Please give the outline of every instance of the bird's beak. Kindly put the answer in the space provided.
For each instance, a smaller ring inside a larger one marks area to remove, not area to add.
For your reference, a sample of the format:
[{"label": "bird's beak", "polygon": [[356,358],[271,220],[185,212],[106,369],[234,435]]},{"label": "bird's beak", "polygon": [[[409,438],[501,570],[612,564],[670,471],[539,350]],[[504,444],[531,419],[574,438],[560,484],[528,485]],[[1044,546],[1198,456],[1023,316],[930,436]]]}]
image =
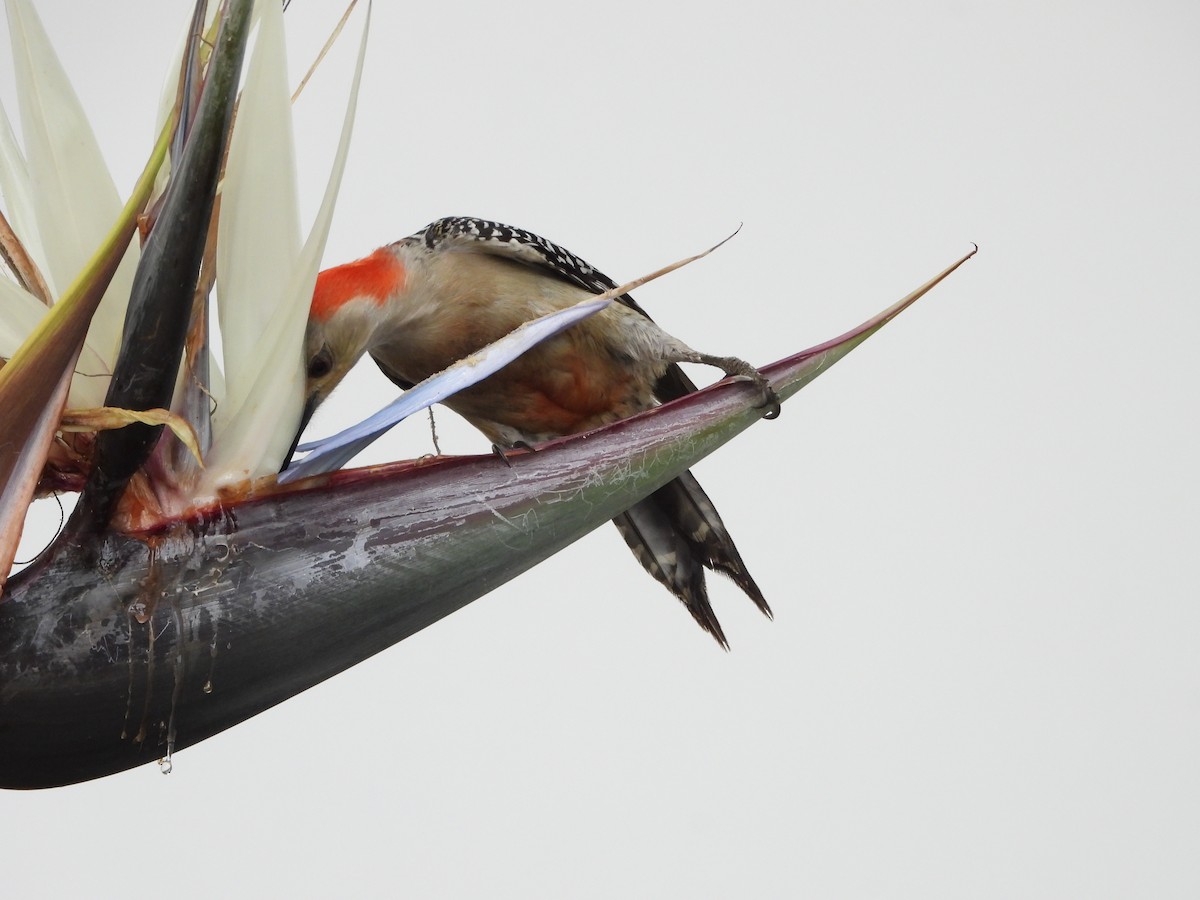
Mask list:
[{"label": "bird's beak", "polygon": [[290,464],[301,436],[308,424],[317,406],[317,395],[315,391],[306,399],[299,425],[280,469],[281,472],[286,470]]}]

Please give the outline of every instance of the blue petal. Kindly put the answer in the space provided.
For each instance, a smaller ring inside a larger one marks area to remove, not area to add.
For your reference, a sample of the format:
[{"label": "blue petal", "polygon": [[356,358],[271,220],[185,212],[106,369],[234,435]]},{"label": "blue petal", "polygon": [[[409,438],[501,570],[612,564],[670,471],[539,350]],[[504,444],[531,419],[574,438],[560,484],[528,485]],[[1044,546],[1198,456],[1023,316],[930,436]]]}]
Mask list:
[{"label": "blue petal", "polygon": [[608,306],[611,299],[589,299],[567,309],[527,322],[504,337],[415,386],[390,404],[365,420],[331,437],[299,446],[296,451],[309,454],[279,475],[279,482],[286,483],[305,477],[334,471],[341,468],[363,449],[403,419],[488,377],[539,343]]}]

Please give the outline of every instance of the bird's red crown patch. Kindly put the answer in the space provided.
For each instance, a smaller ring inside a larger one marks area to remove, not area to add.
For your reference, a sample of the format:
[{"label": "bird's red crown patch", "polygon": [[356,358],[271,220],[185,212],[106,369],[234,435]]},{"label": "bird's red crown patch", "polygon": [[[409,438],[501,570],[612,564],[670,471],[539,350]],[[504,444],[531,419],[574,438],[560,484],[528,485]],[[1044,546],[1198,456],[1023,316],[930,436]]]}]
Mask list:
[{"label": "bird's red crown patch", "polygon": [[405,270],[403,265],[388,248],[384,247],[361,259],[325,270],[318,274],[309,316],[321,320],[329,319],[345,302],[365,296],[382,305],[392,293],[403,288],[405,280]]}]

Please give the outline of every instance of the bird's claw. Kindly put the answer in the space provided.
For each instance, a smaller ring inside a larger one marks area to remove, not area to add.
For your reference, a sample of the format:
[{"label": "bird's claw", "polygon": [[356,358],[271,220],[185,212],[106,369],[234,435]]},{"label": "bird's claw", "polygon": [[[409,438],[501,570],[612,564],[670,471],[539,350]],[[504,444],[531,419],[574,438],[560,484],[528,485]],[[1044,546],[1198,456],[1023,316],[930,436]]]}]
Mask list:
[{"label": "bird's claw", "polygon": [[754,374],[741,374],[745,379],[755,384],[762,393],[762,398],[755,408],[760,409],[767,409],[762,418],[770,420],[776,419],[781,411],[781,402],[776,392],[765,377],[755,369]]},{"label": "bird's claw", "polygon": [[735,357],[730,357],[722,360],[722,367],[727,375],[743,378],[755,384],[762,393],[762,399],[756,408],[768,410],[764,413],[764,419],[774,419],[778,417],[781,411],[781,400],[767,378],[756,368],[750,364]]},{"label": "bird's claw", "polygon": [[492,452],[497,457],[506,465],[504,466],[511,468],[512,464],[504,448],[497,444],[492,443]]},{"label": "bird's claw", "polygon": [[776,392],[765,380],[761,385],[763,392],[763,402],[759,404],[757,408],[766,408],[763,418],[770,420],[776,419],[779,415],[781,411],[781,402]]},{"label": "bird's claw", "polygon": [[493,443],[492,448],[493,454],[497,456],[507,467],[511,468],[512,464],[506,451],[511,450],[521,450],[533,452],[536,448],[524,440],[519,440],[514,442],[506,447]]}]

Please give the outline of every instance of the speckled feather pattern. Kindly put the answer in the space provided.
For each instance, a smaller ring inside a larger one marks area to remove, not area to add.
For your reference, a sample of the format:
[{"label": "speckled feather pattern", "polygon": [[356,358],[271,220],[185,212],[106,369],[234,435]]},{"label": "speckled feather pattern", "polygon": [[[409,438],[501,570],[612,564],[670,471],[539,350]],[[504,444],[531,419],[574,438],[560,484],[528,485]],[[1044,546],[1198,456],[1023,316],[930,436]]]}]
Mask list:
[{"label": "speckled feather pattern", "polygon": [[[437,220],[406,240],[422,242],[431,252],[448,246],[467,247],[475,251],[491,253],[550,270],[589,292],[598,294],[618,287],[614,281],[582,259],[548,240],[531,232],[496,222],[468,217],[448,217]],[[622,301],[633,301],[627,294]]]}]

